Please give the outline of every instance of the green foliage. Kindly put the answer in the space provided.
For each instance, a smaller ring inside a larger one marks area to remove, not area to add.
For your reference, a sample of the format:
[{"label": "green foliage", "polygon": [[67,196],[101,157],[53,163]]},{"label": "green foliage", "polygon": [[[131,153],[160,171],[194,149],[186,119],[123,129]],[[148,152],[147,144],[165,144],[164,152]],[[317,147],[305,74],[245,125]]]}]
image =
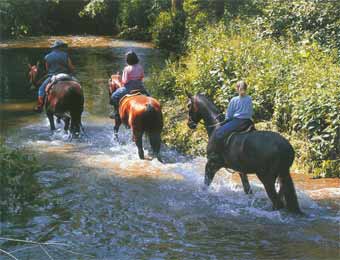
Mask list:
[{"label": "green foliage", "polygon": [[296,0],[292,1],[272,0],[270,1],[265,1],[265,5],[262,9],[263,14],[256,21],[260,28],[261,34],[264,36],[269,36],[278,38],[282,36],[287,37],[287,36],[292,37],[295,41],[299,41],[307,39],[317,41],[323,46],[329,49],[335,48],[340,49],[340,1],[312,0]]},{"label": "green foliage", "polygon": [[36,30],[40,30],[44,32],[48,29],[44,27],[43,21],[47,19],[47,8],[48,6],[45,1],[40,1],[28,0],[24,1],[6,0],[0,0],[0,26],[1,38],[16,37],[32,34]]},{"label": "green foliage", "polygon": [[[168,64],[164,71],[160,73],[155,83],[163,90],[165,85],[167,90],[179,94],[185,89],[193,93],[201,92],[209,96],[216,102],[218,106],[225,109],[229,99],[235,95],[235,81],[243,79],[250,85],[249,94],[253,97],[255,114],[255,120],[272,120],[278,129],[297,136],[301,135],[310,143],[307,147],[307,160],[311,170],[323,171],[322,166],[327,165],[327,172],[336,172],[336,168],[330,169],[334,165],[333,161],[338,159],[340,152],[339,118],[340,104],[340,67],[335,63],[336,57],[335,53],[326,52],[315,42],[305,42],[297,44],[292,41],[277,42],[273,39],[259,37],[258,32],[254,27],[237,22],[233,22],[227,27],[221,23],[211,26],[204,31],[199,31],[189,37],[187,54],[178,61]],[[182,139],[188,144],[194,143],[189,135],[189,130],[180,129],[181,123],[175,123],[174,133],[169,133],[170,139],[175,143],[174,138]]]},{"label": "green foliage", "polygon": [[160,68],[153,68],[153,73],[152,71],[150,79],[149,81],[151,82],[145,85],[150,86],[153,95],[154,95],[160,98],[173,99],[174,99],[176,95],[183,93],[183,90],[175,88],[174,90],[174,86],[176,85],[176,74],[178,70],[177,65],[176,63],[172,63],[170,60],[166,60],[165,65],[165,66],[160,72]]},{"label": "green foliage", "polygon": [[25,208],[36,196],[40,190],[39,186],[34,177],[33,174],[39,170],[38,164],[35,158],[27,152],[17,149],[12,149],[0,143],[0,183],[1,203],[0,201],[1,209],[0,215],[4,218],[6,215],[17,213]]},{"label": "green foliage", "polygon": [[170,12],[162,11],[156,19],[154,24],[151,29],[153,42],[154,42],[155,46],[160,48],[165,49],[171,52],[179,53],[182,49],[183,41],[184,43],[185,22],[185,18],[184,13],[180,11],[174,12]]},{"label": "green foliage", "polygon": [[[150,25],[150,20],[147,18],[152,7],[152,1],[134,0],[126,0],[120,3],[119,18],[118,22],[122,33],[124,34],[130,28],[136,28],[135,32],[139,30],[143,32],[144,34],[148,33],[148,28]],[[132,35],[126,33],[128,36]]]},{"label": "green foliage", "polygon": [[107,7],[108,1],[106,0],[91,0],[80,12],[79,14],[80,16],[81,17],[86,15],[91,17],[92,18],[93,18],[99,13],[104,11]]}]

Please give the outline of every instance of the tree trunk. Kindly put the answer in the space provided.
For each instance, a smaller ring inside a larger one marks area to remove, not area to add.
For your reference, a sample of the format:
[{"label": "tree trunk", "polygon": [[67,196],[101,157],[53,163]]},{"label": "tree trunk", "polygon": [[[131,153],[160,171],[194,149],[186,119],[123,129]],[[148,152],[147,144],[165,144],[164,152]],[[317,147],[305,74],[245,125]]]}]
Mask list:
[{"label": "tree trunk", "polygon": [[172,11],[182,11],[183,9],[183,1],[185,0],[172,0]]},{"label": "tree trunk", "polygon": [[215,6],[215,13],[217,18],[221,18],[222,17],[224,13],[224,9],[225,5],[224,0],[214,0],[215,4],[214,2]]}]

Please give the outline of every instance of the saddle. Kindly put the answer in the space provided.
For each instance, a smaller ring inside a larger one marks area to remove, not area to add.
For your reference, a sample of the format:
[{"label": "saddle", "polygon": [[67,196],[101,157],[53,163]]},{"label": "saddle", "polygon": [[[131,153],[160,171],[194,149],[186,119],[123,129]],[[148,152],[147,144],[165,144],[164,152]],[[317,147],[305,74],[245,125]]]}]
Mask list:
[{"label": "saddle", "polygon": [[239,135],[248,133],[254,131],[256,131],[255,124],[252,122],[247,128],[238,130],[232,132],[225,138],[224,142],[225,146],[228,146],[231,138],[236,134]]},{"label": "saddle", "polygon": [[141,90],[134,90],[129,93],[125,95],[120,99],[119,104],[119,108],[124,102],[125,104],[125,100],[126,102],[128,98],[136,96],[143,95],[140,91]]},{"label": "saddle", "polygon": [[45,91],[47,93],[52,89],[55,84],[61,81],[74,81],[78,82],[78,81],[74,76],[64,73],[58,73],[60,74],[53,75],[50,82],[48,84]]}]

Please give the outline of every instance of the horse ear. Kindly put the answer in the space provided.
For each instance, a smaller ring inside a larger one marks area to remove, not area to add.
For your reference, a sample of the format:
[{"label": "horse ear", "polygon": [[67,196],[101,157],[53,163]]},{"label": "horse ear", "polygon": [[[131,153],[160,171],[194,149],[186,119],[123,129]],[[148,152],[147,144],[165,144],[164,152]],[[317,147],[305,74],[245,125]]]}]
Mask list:
[{"label": "horse ear", "polygon": [[192,94],[186,90],[185,91],[185,95],[186,93],[187,97],[191,99],[192,98]]}]

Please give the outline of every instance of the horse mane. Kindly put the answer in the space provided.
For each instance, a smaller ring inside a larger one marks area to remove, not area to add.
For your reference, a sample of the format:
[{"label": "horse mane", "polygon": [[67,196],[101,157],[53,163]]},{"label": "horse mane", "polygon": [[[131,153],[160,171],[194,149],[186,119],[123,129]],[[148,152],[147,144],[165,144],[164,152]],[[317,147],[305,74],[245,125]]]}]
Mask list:
[{"label": "horse mane", "polygon": [[223,121],[225,117],[224,115],[218,107],[214,104],[212,100],[203,94],[199,93],[196,96],[198,102],[199,102],[206,108],[209,113],[213,113],[218,115],[218,117],[216,119],[220,122],[222,122]]}]

